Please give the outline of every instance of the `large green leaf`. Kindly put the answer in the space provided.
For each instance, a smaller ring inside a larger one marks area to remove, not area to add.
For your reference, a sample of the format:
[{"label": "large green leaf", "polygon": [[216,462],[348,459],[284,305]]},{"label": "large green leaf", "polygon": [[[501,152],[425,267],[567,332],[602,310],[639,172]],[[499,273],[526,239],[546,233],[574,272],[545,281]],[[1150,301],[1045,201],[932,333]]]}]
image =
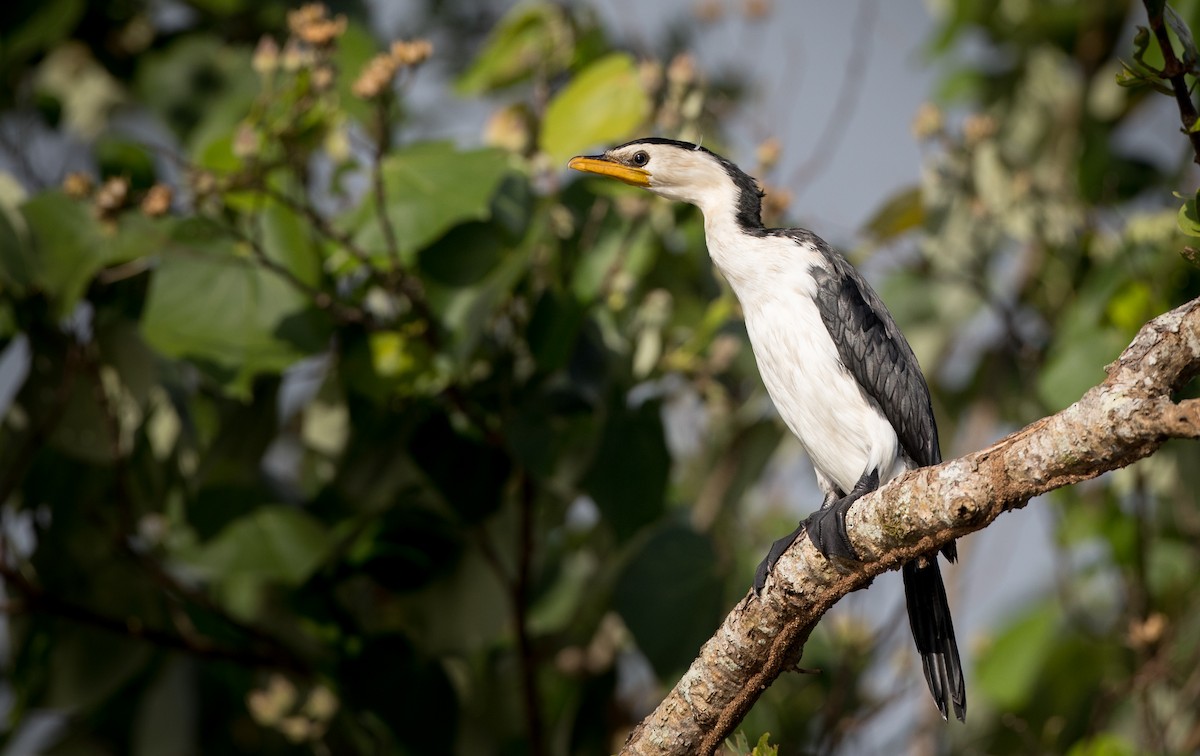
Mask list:
[{"label": "large green leaf", "polygon": [[[490,216],[489,201],[507,170],[507,156],[500,150],[484,149],[462,152],[448,142],[425,142],[395,152],[383,159],[382,172],[386,205],[384,211],[395,233],[397,251],[404,265],[413,265],[416,251],[437,239],[454,226],[465,221],[486,219]],[[387,238],[379,221],[375,193],[368,192],[359,208],[350,214],[345,223],[357,243],[379,264],[386,265],[390,255]]]},{"label": "large green leaf", "polygon": [[548,105],[541,135],[541,148],[559,163],[586,149],[626,138],[645,121],[650,109],[650,101],[639,76],[634,58],[626,54],[614,53],[594,62],[570,82]]},{"label": "large green leaf", "polygon": [[[247,256],[221,230],[202,220],[181,225],[165,251],[150,285],[142,320],[142,330],[147,343],[166,356],[193,360],[236,394],[247,394],[252,377],[262,372],[279,372],[297,360],[323,348],[327,324],[314,313],[306,295],[278,273],[266,269]],[[301,262],[287,267],[303,275]],[[283,247],[267,246],[282,255]],[[284,240],[290,236],[283,231],[277,231]]]},{"label": "large green leaf", "polygon": [[1034,686],[1053,646],[1061,614],[1057,605],[1046,603],[1030,612],[1007,628],[989,647],[979,660],[975,677],[979,687],[1001,711],[1022,708],[1036,692]]},{"label": "large green leaf", "polygon": [[154,110],[177,133],[185,138],[193,155],[198,148],[232,132],[236,124],[245,117],[260,87],[261,81],[251,70],[251,50],[224,44],[215,35],[178,35],[162,47],[156,46],[139,58],[134,87],[142,102]]},{"label": "large green leaf", "polygon": [[565,11],[559,5],[547,2],[517,4],[496,26],[482,51],[456,84],[461,94],[476,94],[506,86],[528,78],[535,71],[541,71],[543,75],[554,75],[565,69],[573,56],[573,32]]},{"label": "large green leaf", "polygon": [[295,585],[302,584],[325,559],[330,545],[327,533],[315,519],[298,509],[286,506],[269,505],[259,507],[232,522],[213,539],[185,558],[188,563],[218,581],[248,579]]},{"label": "large green leaf", "polygon": [[925,221],[925,212],[922,200],[922,194],[919,186],[909,186],[899,190],[886,199],[883,203],[864,224],[865,231],[877,242],[886,242],[891,241],[911,230],[920,226]]},{"label": "large green leaf", "polygon": [[614,606],[633,635],[639,647],[661,678],[667,679],[691,661],[719,622],[721,606],[721,583],[715,569],[718,560],[713,545],[709,539],[686,526],[672,524],[656,531],[634,553],[617,580],[613,600]]},{"label": "large green leaf", "polygon": [[591,467],[584,480],[585,489],[599,507],[604,517],[620,538],[627,538],[643,526],[655,520],[664,509],[670,465],[670,456],[665,441],[658,402],[646,402],[635,408],[625,407],[623,397],[614,401],[614,414],[609,418]]},{"label": "large green leaf", "polygon": [[52,301],[54,315],[65,318],[83,295],[95,274],[108,266],[153,253],[166,236],[171,221],[152,220],[138,214],[127,214],[114,224],[102,225],[86,203],[73,200],[60,193],[53,192],[35,196],[19,208],[29,235],[20,234],[20,228],[0,229],[0,241],[6,236],[16,243],[0,253],[0,274],[6,282],[24,291],[35,290],[43,293]]},{"label": "large green leaf", "polygon": [[[32,286],[36,277],[37,259],[30,252],[27,225],[15,206],[10,207],[0,203],[0,281],[6,289],[10,287],[22,292]],[[0,179],[8,177],[0,175]]]},{"label": "large green leaf", "polygon": [[351,88],[361,72],[378,51],[378,43],[369,29],[352,19],[348,24],[345,32],[339,39],[335,54],[335,67],[340,73],[336,80],[340,105],[348,115],[362,123],[366,123],[374,111],[372,103],[354,95]]},{"label": "large green leaf", "polygon": [[1125,736],[1115,733],[1107,732],[1098,734],[1082,741],[1075,743],[1067,753],[1067,756],[1133,756],[1140,752]]},{"label": "large green leaf", "polygon": [[47,683],[42,705],[64,711],[75,711],[97,705],[114,694],[145,666],[151,655],[149,647],[121,635],[95,631],[83,626],[65,624],[54,636],[54,650],[50,656]]},{"label": "large green leaf", "polygon": [[1103,380],[1105,366],[1119,355],[1143,320],[1139,313],[1147,307],[1143,288],[1138,284],[1128,282],[1123,271],[1111,266],[1093,272],[1079,288],[1076,297],[1060,316],[1047,360],[1037,381],[1037,396],[1051,409],[1060,409],[1079,399],[1085,391]]},{"label": "large green leaf", "polygon": [[457,432],[448,416],[439,414],[432,417],[420,425],[411,439],[409,449],[411,455],[422,471],[464,522],[477,523],[497,510],[503,502],[507,482],[511,476],[512,464],[507,454],[499,447]]}]

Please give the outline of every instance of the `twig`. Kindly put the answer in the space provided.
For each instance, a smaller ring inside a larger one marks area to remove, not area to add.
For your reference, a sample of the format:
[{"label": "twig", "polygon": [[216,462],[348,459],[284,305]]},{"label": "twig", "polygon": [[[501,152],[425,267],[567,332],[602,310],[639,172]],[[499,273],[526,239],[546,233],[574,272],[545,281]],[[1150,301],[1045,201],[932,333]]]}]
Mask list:
[{"label": "twig", "polygon": [[521,678],[529,742],[529,751],[532,756],[542,756],[545,752],[545,736],[541,710],[541,698],[538,683],[538,656],[532,642],[527,621],[529,606],[534,530],[533,512],[536,498],[536,489],[530,475],[522,470],[519,474],[520,530],[519,535],[517,572],[512,595],[515,627],[520,658]]},{"label": "twig", "polygon": [[259,192],[305,218],[314,230],[346,251],[368,270],[372,276],[378,276],[382,273],[372,265],[369,254],[354,241],[351,234],[340,231],[327,220],[311,203],[298,201],[289,195],[264,183],[255,188]]},{"label": "twig", "polygon": [[534,482],[526,471],[522,470],[515,475],[520,511],[516,569],[510,574],[483,527],[479,529],[476,540],[485,559],[489,563],[506,592],[511,607],[519,657],[520,677],[530,755],[541,756],[545,753],[546,738],[541,711],[541,697],[537,677],[539,659],[530,634],[527,618],[531,585],[533,542],[535,527],[533,512],[536,496],[536,488]]},{"label": "twig", "polygon": [[298,672],[291,659],[279,656],[269,651],[257,651],[220,646],[203,637],[187,637],[149,626],[136,618],[120,618],[103,614],[88,607],[53,596],[26,581],[23,585],[14,578],[15,571],[0,563],[0,577],[22,597],[0,605],[0,614],[9,616],[34,613],[57,617],[146,642],[163,648],[182,651],[194,656],[212,660],[225,661],[253,667],[283,668]]},{"label": "twig", "polygon": [[1164,61],[1164,66],[1159,76],[1170,83],[1180,114],[1184,132],[1188,137],[1192,145],[1194,156],[1193,161],[1200,165],[1200,132],[1192,130],[1199,117],[1186,80],[1187,69],[1175,54],[1163,16],[1165,3],[1151,0],[1143,0],[1147,13],[1149,25],[1160,47]]},{"label": "twig", "polygon": [[342,323],[357,323],[372,329],[378,325],[371,313],[359,307],[342,302],[320,288],[311,285],[301,279],[285,266],[270,258],[260,243],[252,236],[237,228],[235,224],[229,224],[224,227],[234,237],[247,245],[256,263],[264,269],[276,275],[310,299],[317,308],[329,312],[334,319]]},{"label": "twig", "polygon": [[379,98],[375,111],[377,134],[371,169],[371,176],[374,200],[376,204],[377,218],[381,228],[387,252],[391,262],[393,273],[400,271],[402,266],[396,232],[387,213],[387,204],[386,191],[382,174],[383,160],[391,145],[391,133],[389,119],[389,113],[392,97],[386,96]]}]

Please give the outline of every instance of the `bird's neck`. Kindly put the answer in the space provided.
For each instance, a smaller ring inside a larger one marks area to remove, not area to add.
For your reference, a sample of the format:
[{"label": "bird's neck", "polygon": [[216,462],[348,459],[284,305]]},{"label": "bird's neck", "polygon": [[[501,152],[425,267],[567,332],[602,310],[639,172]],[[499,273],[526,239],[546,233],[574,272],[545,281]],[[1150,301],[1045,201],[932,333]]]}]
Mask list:
[{"label": "bird's neck", "polygon": [[721,208],[706,208],[704,212],[706,244],[713,263],[732,287],[747,316],[761,305],[782,296],[790,296],[796,293],[811,294],[814,285],[811,270],[822,263],[820,255],[812,245],[799,243],[785,234],[772,233],[760,225],[745,227],[735,206],[726,205]]},{"label": "bird's neck", "polygon": [[745,210],[739,202],[729,201],[700,207],[703,213],[706,243],[711,258],[718,269],[731,284],[741,299],[745,286],[761,275],[763,261],[759,242],[763,237],[764,229],[756,214],[747,219]]}]

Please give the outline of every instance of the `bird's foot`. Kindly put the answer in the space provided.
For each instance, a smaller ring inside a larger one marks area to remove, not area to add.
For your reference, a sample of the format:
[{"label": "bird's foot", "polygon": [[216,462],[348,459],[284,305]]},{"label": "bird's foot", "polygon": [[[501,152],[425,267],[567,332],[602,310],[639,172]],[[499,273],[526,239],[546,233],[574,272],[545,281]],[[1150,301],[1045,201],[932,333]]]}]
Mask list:
[{"label": "bird's foot", "polygon": [[794,531],[773,543],[766,557],[757,567],[753,585],[754,594],[759,595],[765,585],[766,578],[774,568],[775,564],[782,555],[797,539],[804,530],[804,525],[802,521]]},{"label": "bird's foot", "polygon": [[806,532],[811,542],[827,560],[860,561],[849,540],[845,519],[850,506],[865,494],[877,488],[879,484],[879,476],[876,470],[863,475],[850,493],[841,498],[830,501],[799,524],[793,532],[773,543],[766,557],[757,567],[753,586],[754,594],[759,595],[765,585],[766,579],[783,553],[793,544],[802,532]]},{"label": "bird's foot", "polygon": [[850,543],[845,520],[848,509],[854,500],[847,495],[828,507],[818,510],[803,521],[802,525],[815,548],[828,560],[838,559],[843,560],[858,561],[857,555]]},{"label": "bird's foot", "polygon": [[850,507],[861,497],[879,487],[879,475],[877,471],[872,471],[863,475],[849,493],[810,515],[802,524],[815,548],[828,560],[861,561],[850,542],[846,525],[846,516]]}]

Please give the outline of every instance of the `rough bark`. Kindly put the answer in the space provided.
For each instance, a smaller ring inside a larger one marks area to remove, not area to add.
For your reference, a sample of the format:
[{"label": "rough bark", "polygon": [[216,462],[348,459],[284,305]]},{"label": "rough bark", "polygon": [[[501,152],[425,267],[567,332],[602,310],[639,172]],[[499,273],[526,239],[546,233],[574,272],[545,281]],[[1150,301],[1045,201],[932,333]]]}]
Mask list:
[{"label": "rough bark", "polygon": [[1196,299],[1147,323],[1117,360],[1106,368],[1107,379],[1065,410],[1035,422],[980,451],[905,475],[856,503],[846,519],[852,543],[865,562],[838,571],[802,537],[779,561],[760,598],[749,594],[731,612],[672,691],[630,735],[622,754],[711,754],[719,747],[775,678],[798,663],[807,637],[823,614],[844,595],[869,584],[875,576],[962,535],[982,529],[1007,510],[1023,507],[1032,497],[1128,465],[1151,454],[1170,438],[1200,438],[1200,398],[1175,402],[1171,396],[1200,371],[1200,301]]}]

